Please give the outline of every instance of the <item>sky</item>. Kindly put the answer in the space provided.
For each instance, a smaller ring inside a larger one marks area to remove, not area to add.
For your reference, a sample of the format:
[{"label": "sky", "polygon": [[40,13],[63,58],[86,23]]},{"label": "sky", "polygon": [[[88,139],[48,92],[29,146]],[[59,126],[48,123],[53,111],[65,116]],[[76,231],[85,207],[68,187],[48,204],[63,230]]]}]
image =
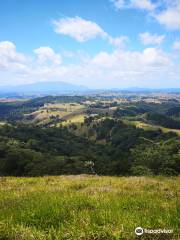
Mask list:
[{"label": "sky", "polygon": [[62,0],[0,0],[0,86],[12,86],[40,82],[50,82],[61,81],[86,86],[90,88],[126,88],[131,87],[154,88],[180,88],[180,0]]}]

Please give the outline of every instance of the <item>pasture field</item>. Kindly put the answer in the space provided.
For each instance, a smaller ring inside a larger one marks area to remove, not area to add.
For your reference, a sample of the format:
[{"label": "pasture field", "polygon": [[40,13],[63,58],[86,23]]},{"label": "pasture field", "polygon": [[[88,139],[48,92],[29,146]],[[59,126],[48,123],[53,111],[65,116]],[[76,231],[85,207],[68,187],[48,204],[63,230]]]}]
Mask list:
[{"label": "pasture field", "polygon": [[68,116],[64,122],[62,122],[62,125],[64,126],[74,123],[78,123],[76,124],[81,123],[83,123],[85,118],[87,115],[85,114],[78,114],[76,115]]},{"label": "pasture field", "polygon": [[55,103],[53,104],[45,104],[44,107],[41,108],[29,114],[25,114],[27,118],[27,116],[31,116],[31,122],[37,123],[37,125],[39,125],[50,122],[51,117],[57,117],[65,121],[67,120],[64,125],[66,125],[70,123],[70,122],[74,123],[79,122],[81,123],[84,122],[84,117],[85,115],[83,113],[86,108],[85,105],[76,103]]},{"label": "pasture field", "polygon": [[[180,185],[180,177],[105,177],[85,175],[69,176],[51,176],[33,178],[27,177],[0,177],[0,239],[3,240],[118,240],[122,239],[126,240],[141,239],[178,239],[178,233],[180,221],[178,212],[180,205],[178,196]],[[149,229],[173,229],[174,235],[168,234],[144,235],[137,237],[134,232],[136,227],[141,227]]]},{"label": "pasture field", "polygon": [[132,121],[125,119],[123,119],[124,123],[136,126],[138,128],[143,128],[145,130],[149,130],[158,131],[156,130],[161,129],[163,133],[173,132],[180,136],[180,130],[178,129],[173,129],[160,126],[154,125],[147,123],[146,123],[139,121]]}]

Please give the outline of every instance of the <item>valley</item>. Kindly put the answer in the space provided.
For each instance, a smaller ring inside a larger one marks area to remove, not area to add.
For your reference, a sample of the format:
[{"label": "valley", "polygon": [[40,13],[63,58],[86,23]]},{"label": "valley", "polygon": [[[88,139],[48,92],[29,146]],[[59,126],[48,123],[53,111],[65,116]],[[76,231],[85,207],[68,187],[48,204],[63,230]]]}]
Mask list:
[{"label": "valley", "polygon": [[179,174],[180,118],[180,98],[178,94],[168,94],[153,93],[149,94],[123,93],[102,93],[82,96],[75,95],[53,96],[47,96],[22,100],[20,101],[16,99],[12,101],[3,99],[0,105],[0,121],[1,162],[0,171],[1,175],[29,176],[61,174],[91,174],[91,167],[87,167],[87,162],[91,161],[94,166],[94,170],[97,174],[108,175],[175,175]]}]

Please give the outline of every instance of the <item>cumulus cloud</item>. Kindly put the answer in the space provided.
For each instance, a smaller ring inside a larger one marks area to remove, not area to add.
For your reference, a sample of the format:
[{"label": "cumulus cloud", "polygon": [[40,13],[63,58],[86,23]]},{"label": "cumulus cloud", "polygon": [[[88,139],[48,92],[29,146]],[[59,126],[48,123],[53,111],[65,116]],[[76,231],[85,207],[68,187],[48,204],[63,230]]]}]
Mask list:
[{"label": "cumulus cloud", "polygon": [[114,4],[114,5],[117,9],[128,8],[133,8],[138,9],[151,11],[155,9],[156,7],[156,5],[149,0],[129,0],[131,1],[123,0],[111,0]]},{"label": "cumulus cloud", "polygon": [[151,86],[158,84],[162,85],[164,80],[165,81],[172,79],[172,73],[174,78],[178,76],[178,72],[180,72],[175,66],[171,57],[171,56],[159,49],[153,48],[147,48],[142,51],[132,51],[116,50],[111,53],[105,52],[101,52],[95,56],[88,65],[88,67],[91,66],[91,69],[97,70],[97,74],[99,81],[97,82],[103,81],[103,85],[109,87],[118,87],[127,86],[128,82],[132,86],[134,81],[137,84],[148,85],[148,81]]},{"label": "cumulus cloud", "polygon": [[[149,81],[150,86],[153,86],[158,83],[162,84],[168,80],[170,85],[173,80],[177,79],[180,74],[180,68],[178,64],[174,59],[172,55],[158,48],[153,47],[144,49],[143,51],[130,51],[120,48],[116,49],[110,53],[105,51],[100,52],[92,57],[87,54],[83,54],[82,58],[80,58],[78,62],[76,61],[69,63],[65,63],[59,59],[59,54],[55,53],[55,51],[49,47],[41,47],[34,50],[36,56],[29,61],[29,57],[17,52],[14,44],[10,44],[7,48],[12,50],[9,53],[5,51],[2,42],[0,44],[0,56],[6,56],[6,68],[0,68],[0,73],[1,79],[0,84],[7,84],[6,81],[10,84],[21,84],[39,81],[56,81],[61,80],[77,84],[86,85],[90,87],[97,87],[101,88],[108,87],[110,88],[115,87],[126,87],[128,83],[132,86],[134,81],[137,84],[143,84],[147,86]],[[15,52],[11,53],[13,48]]]},{"label": "cumulus cloud", "polygon": [[154,48],[147,48],[142,51],[144,52],[132,51],[121,51],[117,50],[109,54],[109,53],[105,52],[101,52],[93,58],[92,62],[102,67],[115,69],[115,68],[124,70],[129,71],[135,70],[140,72],[144,72],[144,68],[148,67],[157,68],[171,65],[171,61],[168,55],[163,52],[162,50]]},{"label": "cumulus cloud", "polygon": [[97,36],[104,37],[107,35],[99,25],[94,22],[83,19],[77,16],[73,18],[64,18],[57,20],[53,21],[54,27],[55,32],[62,34],[67,35],[75,39],[80,42],[84,42],[97,37]]},{"label": "cumulus cloud", "polygon": [[53,20],[54,28],[55,32],[69,36],[80,42],[85,42],[91,39],[93,39],[97,37],[100,37],[107,41],[110,44],[118,48],[123,47],[124,47],[125,43],[128,39],[128,37],[127,36],[123,36],[113,37],[111,36],[102,29],[97,23],[83,19],[77,16],[73,18],[64,18],[54,21]]},{"label": "cumulus cloud", "polygon": [[162,35],[152,34],[148,32],[143,33],[139,34],[139,37],[141,41],[144,45],[160,45],[163,41],[165,39],[165,35]]},{"label": "cumulus cloud", "polygon": [[158,22],[163,25],[167,27],[168,29],[177,30],[175,29],[180,29],[180,2],[175,1],[174,2],[172,1],[173,4],[175,2],[175,4],[168,5],[168,7],[164,10],[159,13],[154,15]]},{"label": "cumulus cloud", "polygon": [[11,68],[12,67],[16,69],[17,68],[23,68],[23,64],[26,60],[26,58],[24,54],[17,52],[16,47],[12,42],[8,41],[3,41],[1,42],[0,43],[0,68],[8,68],[11,64]]},{"label": "cumulus cloud", "polygon": [[126,5],[125,0],[111,0],[112,3],[113,1],[113,3],[116,8],[117,9],[121,9],[126,7]]},{"label": "cumulus cloud", "polygon": [[178,0],[161,0],[154,2],[156,1],[148,0],[110,0],[114,5],[117,10],[126,9],[133,9],[146,10],[151,17],[152,17],[158,22],[162,25],[163,25],[167,28],[173,30],[179,30],[180,28],[180,1]]},{"label": "cumulus cloud", "polygon": [[56,54],[53,49],[47,46],[45,46],[34,50],[34,53],[37,54],[38,60],[38,62],[42,64],[43,63],[45,63],[49,62],[55,64],[60,64],[61,62],[61,58],[60,54]]},{"label": "cumulus cloud", "polygon": [[114,37],[109,36],[108,39],[110,44],[118,48],[123,48],[125,44],[129,39],[127,36],[123,36],[112,38]]},{"label": "cumulus cloud", "polygon": [[132,0],[131,2],[131,6],[135,8],[146,10],[147,10],[151,11],[155,9],[156,6],[149,0]]},{"label": "cumulus cloud", "polygon": [[[117,49],[110,53],[103,51],[81,63],[68,66],[68,70],[66,73],[66,79],[71,79],[75,83],[87,85],[90,87],[110,87],[108,88],[117,87],[127,87],[128,83],[131,87],[134,81],[135,85],[148,86],[153,86],[157,85],[164,86],[165,83],[171,85],[171,81],[177,78],[180,71],[174,63],[172,57],[168,54],[161,50],[156,48],[147,48],[142,51],[128,51],[120,49]],[[74,79],[72,77],[74,73]]]}]

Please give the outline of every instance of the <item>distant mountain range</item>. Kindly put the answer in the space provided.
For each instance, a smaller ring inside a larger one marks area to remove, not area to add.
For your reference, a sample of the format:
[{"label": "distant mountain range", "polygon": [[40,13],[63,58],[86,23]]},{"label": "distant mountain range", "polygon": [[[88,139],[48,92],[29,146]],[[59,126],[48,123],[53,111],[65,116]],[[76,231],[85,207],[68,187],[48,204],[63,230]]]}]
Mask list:
[{"label": "distant mountain range", "polygon": [[76,92],[83,92],[88,91],[88,88],[84,86],[78,85],[76,85],[60,81],[56,82],[41,82],[23,85],[13,86],[8,86],[0,87],[0,92],[3,93],[15,93],[34,94],[64,94]]},{"label": "distant mountain range", "polygon": [[172,88],[160,89],[133,87],[121,89],[120,88],[104,89],[91,89],[85,86],[68,83],[61,81],[55,81],[53,82],[39,82],[30,84],[14,86],[6,86],[0,87],[0,93],[1,95],[12,94],[36,95],[41,94],[39,95],[44,95],[57,94],[55,95],[62,94],[74,94],[79,93],[77,94],[86,93],[95,93],[95,94],[107,92],[112,93],[110,92],[123,93],[159,93],[180,93],[180,88]]},{"label": "distant mountain range", "polygon": [[157,92],[162,93],[180,93],[180,88],[158,88],[160,89],[152,88],[145,88],[135,87],[131,87],[129,88],[123,89],[123,91],[134,92],[138,93],[139,91],[139,93],[143,92],[141,93],[145,92],[150,93],[154,92],[159,93]]}]

